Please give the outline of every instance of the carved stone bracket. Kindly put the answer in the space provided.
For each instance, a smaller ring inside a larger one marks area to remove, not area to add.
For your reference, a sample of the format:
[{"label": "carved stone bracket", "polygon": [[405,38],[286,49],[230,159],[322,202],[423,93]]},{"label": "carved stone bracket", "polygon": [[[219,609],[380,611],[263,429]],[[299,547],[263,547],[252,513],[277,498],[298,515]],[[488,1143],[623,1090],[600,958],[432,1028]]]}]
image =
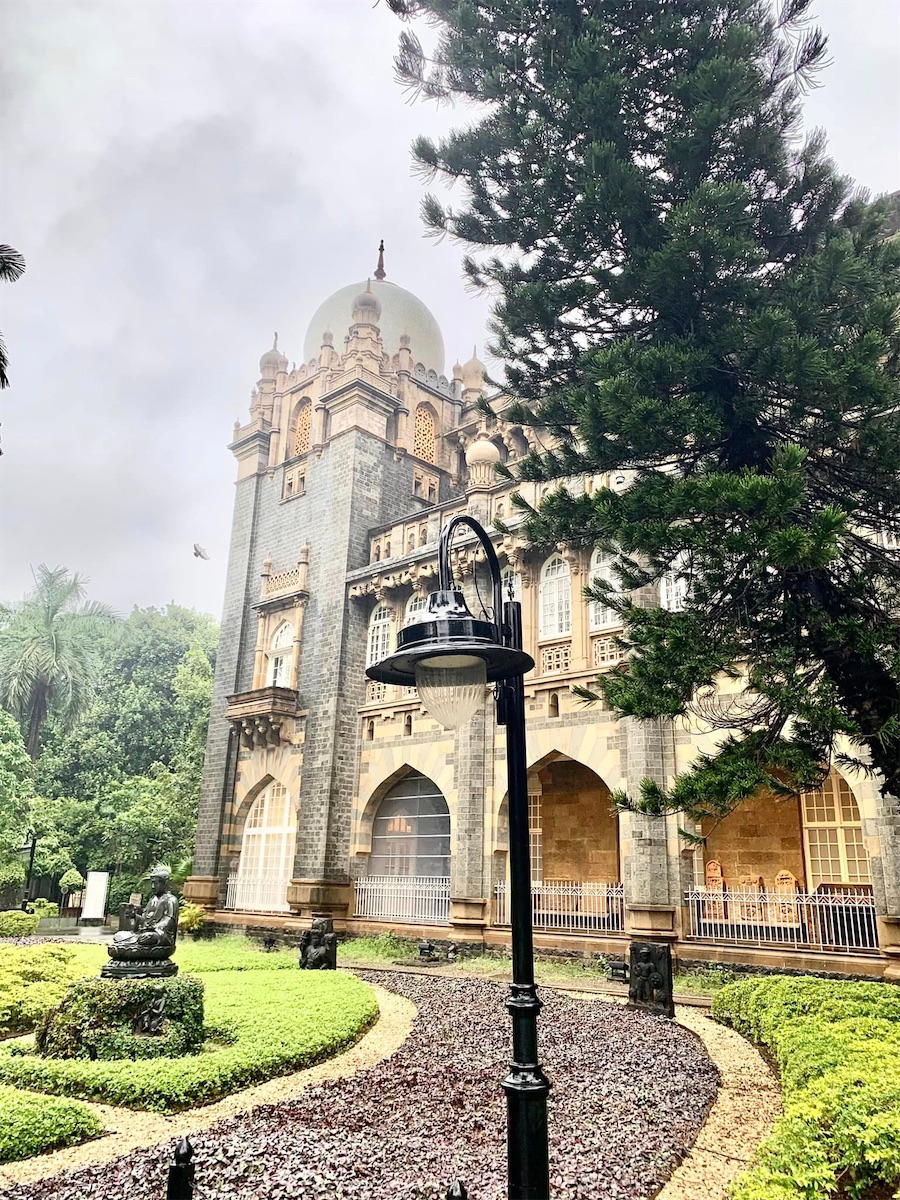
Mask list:
[{"label": "carved stone bracket", "polygon": [[228,697],[228,707],[225,715],[240,732],[241,746],[246,749],[261,749],[274,748],[283,742],[290,743],[292,739],[292,728],[291,723],[297,712],[297,694],[293,689],[270,686]]}]

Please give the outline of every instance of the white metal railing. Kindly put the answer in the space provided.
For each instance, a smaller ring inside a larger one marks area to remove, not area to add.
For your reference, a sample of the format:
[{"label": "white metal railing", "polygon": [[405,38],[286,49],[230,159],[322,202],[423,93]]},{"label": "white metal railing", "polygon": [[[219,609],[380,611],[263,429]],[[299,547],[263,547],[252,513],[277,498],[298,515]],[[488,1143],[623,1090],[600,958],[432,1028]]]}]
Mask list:
[{"label": "white metal railing", "polygon": [[[624,889],[621,883],[552,881],[532,882],[532,916],[534,929],[551,929],[566,932],[621,932],[624,928]],[[495,924],[510,925],[509,885],[503,881],[495,886]]]},{"label": "white metal railing", "polygon": [[858,892],[810,893],[778,891],[767,892],[738,889],[710,890],[697,888],[685,892],[688,915],[688,937],[695,939],[720,943],[805,949],[871,952],[878,950],[876,918],[873,896]]},{"label": "white metal railing", "polygon": [[415,923],[441,923],[449,921],[450,887],[449,877],[368,876],[357,879],[355,887],[355,917],[379,920],[391,920]]},{"label": "white metal railing", "polygon": [[290,875],[285,875],[275,872],[266,872],[253,875],[245,875],[233,874],[228,878],[225,909],[277,913],[290,911],[286,896],[287,888],[290,882]]}]

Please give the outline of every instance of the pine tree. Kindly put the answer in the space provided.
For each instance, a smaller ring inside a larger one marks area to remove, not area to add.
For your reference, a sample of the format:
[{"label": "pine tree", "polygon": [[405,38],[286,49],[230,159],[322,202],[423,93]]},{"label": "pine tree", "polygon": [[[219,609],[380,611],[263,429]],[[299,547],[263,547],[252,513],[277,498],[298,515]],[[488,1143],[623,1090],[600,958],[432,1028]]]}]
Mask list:
[{"label": "pine tree", "polygon": [[[878,772],[883,793],[900,797],[900,400],[898,393],[900,239],[887,237],[887,202],[873,203],[835,170],[819,133],[800,141],[801,95],[826,63],[826,40],[807,21],[808,0],[639,0],[388,0],[402,17],[426,16],[439,27],[436,49],[427,57],[413,31],[403,31],[397,65],[400,81],[425,98],[476,102],[472,122],[439,142],[417,139],[413,154],[424,175],[459,184],[455,209],[427,196],[423,216],[433,235],[449,234],[472,248],[463,265],[471,284],[494,292],[493,352],[507,362],[505,389],[516,401],[505,415],[544,428],[554,448],[516,463],[515,478],[559,482],[535,512],[525,507],[525,535],[538,548],[565,541],[615,552],[620,585],[633,591],[675,572],[687,593],[682,612],[604,596],[623,615],[628,665],[599,679],[596,692],[621,715],[644,719],[698,711],[722,731],[719,752],[702,757],[667,793],[645,780],[641,795],[617,799],[644,811],[724,816],[762,784],[785,790],[815,785],[845,737],[853,750],[848,758]],[[562,483],[569,476],[628,471],[629,488],[576,495]]]}]

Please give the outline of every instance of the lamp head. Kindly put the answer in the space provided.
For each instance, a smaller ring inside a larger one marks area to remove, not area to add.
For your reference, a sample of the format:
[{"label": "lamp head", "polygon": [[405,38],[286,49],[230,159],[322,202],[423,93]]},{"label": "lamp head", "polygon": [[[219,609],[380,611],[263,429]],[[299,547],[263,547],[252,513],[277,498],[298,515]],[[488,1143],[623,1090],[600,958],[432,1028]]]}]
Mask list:
[{"label": "lamp head", "polygon": [[399,631],[396,652],[367,668],[366,675],[376,681],[403,686],[416,686],[423,704],[435,719],[449,728],[459,727],[472,716],[481,702],[486,684],[504,680],[532,669],[535,661],[525,652],[502,644],[496,624],[473,617],[461,592],[454,590],[439,590],[429,595],[426,607],[418,620]]}]

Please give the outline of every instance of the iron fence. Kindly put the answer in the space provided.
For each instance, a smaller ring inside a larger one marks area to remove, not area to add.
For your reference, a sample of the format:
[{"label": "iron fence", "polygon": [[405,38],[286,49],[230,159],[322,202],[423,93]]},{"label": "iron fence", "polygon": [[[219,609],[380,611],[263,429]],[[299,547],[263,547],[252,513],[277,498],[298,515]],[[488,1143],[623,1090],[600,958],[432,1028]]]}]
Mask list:
[{"label": "iron fence", "polygon": [[[534,929],[550,929],[563,932],[622,932],[624,928],[624,889],[621,883],[562,881],[543,881],[532,883],[532,916]],[[495,924],[510,925],[509,885],[503,881],[495,886]]]},{"label": "iron fence", "polygon": [[355,917],[377,920],[392,920],[413,923],[445,923],[449,920],[450,888],[450,877],[402,876],[367,876],[357,880],[355,886]]},{"label": "iron fence", "polygon": [[869,953],[878,951],[876,915],[873,896],[856,891],[813,893],[735,889],[710,890],[698,888],[685,892],[688,917],[688,938],[726,944]]}]

